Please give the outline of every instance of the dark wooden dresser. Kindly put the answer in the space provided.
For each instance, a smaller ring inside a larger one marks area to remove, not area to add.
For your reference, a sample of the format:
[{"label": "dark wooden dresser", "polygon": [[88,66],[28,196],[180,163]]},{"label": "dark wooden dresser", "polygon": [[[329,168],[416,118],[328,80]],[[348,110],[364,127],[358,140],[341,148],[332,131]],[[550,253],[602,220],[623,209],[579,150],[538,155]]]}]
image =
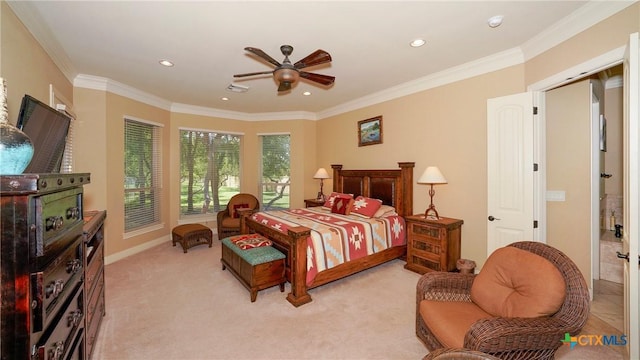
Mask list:
[{"label": "dark wooden dresser", "polygon": [[407,229],[407,263],[404,268],[423,274],[430,271],[451,271],[456,270],[456,261],[460,258],[461,250],[461,227],[464,221],[457,219],[441,217],[438,220],[426,219],[424,215],[414,215],[405,217]]},{"label": "dark wooden dresser", "polygon": [[83,230],[84,235],[83,242],[84,265],[85,273],[84,279],[85,307],[85,347],[86,359],[90,359],[92,356],[96,340],[102,319],[105,314],[104,275],[104,223],[106,216],[106,211],[88,211],[84,213],[85,224]]},{"label": "dark wooden dresser", "polygon": [[2,359],[86,359],[88,355],[86,351],[85,336],[88,326],[95,326],[87,323],[86,271],[92,260],[86,259],[86,240],[89,236],[85,222],[83,208],[83,185],[90,183],[90,175],[86,173],[69,174],[29,174],[0,176],[0,267],[1,271],[0,284],[0,316],[1,324],[0,355]]}]

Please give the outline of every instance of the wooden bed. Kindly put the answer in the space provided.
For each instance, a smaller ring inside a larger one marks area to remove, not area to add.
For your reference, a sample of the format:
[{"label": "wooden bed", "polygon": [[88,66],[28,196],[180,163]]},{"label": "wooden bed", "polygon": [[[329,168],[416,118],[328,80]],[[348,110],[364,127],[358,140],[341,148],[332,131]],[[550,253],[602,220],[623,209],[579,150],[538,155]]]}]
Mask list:
[{"label": "wooden bed", "polygon": [[[307,239],[310,235],[310,229],[300,226],[289,228],[287,234],[257,222],[250,218],[251,212],[243,212],[241,222],[241,233],[259,233],[271,239],[274,247],[283,252],[287,257],[286,277],[291,284],[291,290],[286,299],[296,307],[313,301],[307,290],[353,274],[389,261],[398,258],[406,256],[406,245],[393,247],[371,255],[336,266],[318,273],[311,284],[306,284],[307,258]],[[404,217],[413,213],[413,174],[414,162],[399,162],[399,169],[379,170],[348,170],[342,169],[342,165],[332,165],[333,171],[333,192],[354,194],[354,198],[360,195],[382,200],[384,204],[395,207],[398,214]]]}]

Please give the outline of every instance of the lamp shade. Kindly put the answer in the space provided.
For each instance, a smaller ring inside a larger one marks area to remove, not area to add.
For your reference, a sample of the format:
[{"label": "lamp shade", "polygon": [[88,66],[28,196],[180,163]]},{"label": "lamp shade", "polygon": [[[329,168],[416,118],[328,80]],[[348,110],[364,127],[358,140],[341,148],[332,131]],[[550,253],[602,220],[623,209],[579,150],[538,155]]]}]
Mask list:
[{"label": "lamp shade", "polygon": [[315,179],[328,179],[330,178],[325,168],[319,168],[313,177]]},{"label": "lamp shade", "polygon": [[426,169],[417,182],[424,184],[443,184],[447,183],[447,181],[442,174],[438,168],[434,166],[431,166]]}]

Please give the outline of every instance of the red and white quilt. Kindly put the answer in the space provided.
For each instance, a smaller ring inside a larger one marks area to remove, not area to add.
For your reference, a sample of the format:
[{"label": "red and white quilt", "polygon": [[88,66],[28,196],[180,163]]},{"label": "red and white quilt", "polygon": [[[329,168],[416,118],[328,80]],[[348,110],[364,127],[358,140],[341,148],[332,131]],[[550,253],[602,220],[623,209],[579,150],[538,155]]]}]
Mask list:
[{"label": "red and white quilt", "polygon": [[351,215],[342,215],[333,213],[320,207],[277,211],[259,212],[252,215],[254,220],[286,234],[290,227],[303,226],[311,229],[311,235],[307,240],[307,285],[311,284],[317,273],[343,263],[370,255],[392,247],[406,245],[406,229],[404,220],[401,216],[395,215],[377,218],[364,218]]}]

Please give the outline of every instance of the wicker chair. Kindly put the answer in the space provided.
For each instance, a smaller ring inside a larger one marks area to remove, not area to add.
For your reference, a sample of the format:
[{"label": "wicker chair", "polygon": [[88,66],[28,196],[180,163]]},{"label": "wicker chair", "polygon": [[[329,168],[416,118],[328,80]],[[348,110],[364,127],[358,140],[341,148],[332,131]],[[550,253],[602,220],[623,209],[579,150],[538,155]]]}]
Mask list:
[{"label": "wicker chair", "polygon": [[461,348],[441,348],[433,351],[426,355],[422,360],[499,360],[499,358],[477,351]]},{"label": "wicker chair", "polygon": [[227,205],[226,209],[222,210],[217,213],[217,221],[218,239],[220,240],[227,237],[241,234],[240,233],[240,218],[237,211],[239,209],[246,209],[257,210],[260,208],[260,204],[258,200],[254,195],[247,193],[239,193],[232,197]]},{"label": "wicker chair", "polygon": [[[464,337],[463,348],[491,355],[501,359],[553,359],[554,353],[562,344],[561,340],[567,332],[573,336],[577,335],[586,323],[589,313],[589,294],[584,278],[575,264],[562,252],[548,245],[537,242],[519,242],[508,245],[539,255],[550,261],[561,273],[566,286],[564,301],[557,312],[549,316],[526,318],[516,318],[494,317],[479,320],[472,324]],[[426,325],[420,313],[420,301],[426,300],[471,302],[470,290],[476,274],[432,272],[424,275],[419,279],[417,286],[416,321],[416,333],[430,351],[444,347]]]}]

